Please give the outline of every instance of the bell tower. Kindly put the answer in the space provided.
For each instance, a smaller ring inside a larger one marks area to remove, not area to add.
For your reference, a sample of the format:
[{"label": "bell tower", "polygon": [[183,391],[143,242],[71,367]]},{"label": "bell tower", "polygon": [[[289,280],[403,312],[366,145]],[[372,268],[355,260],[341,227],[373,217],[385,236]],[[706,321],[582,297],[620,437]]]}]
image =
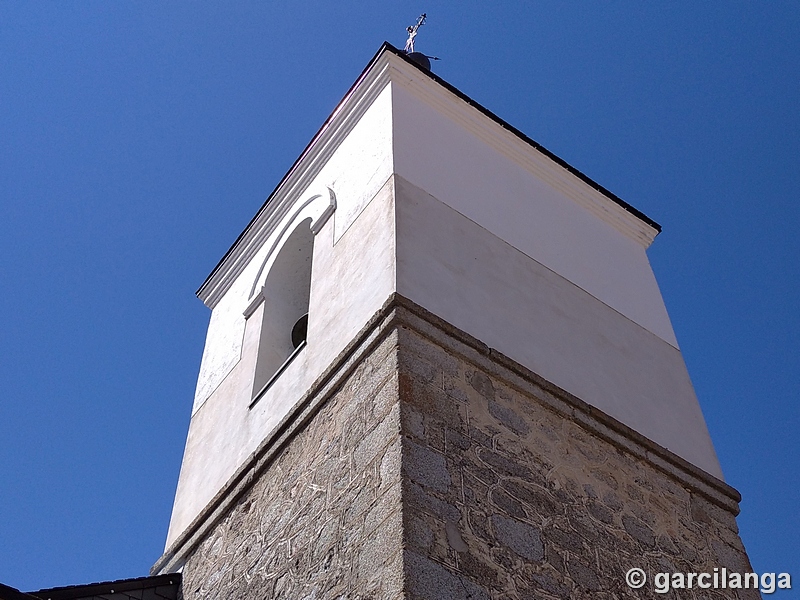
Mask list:
[{"label": "bell tower", "polygon": [[[183,571],[183,598],[572,598],[595,594],[640,597],[626,585],[625,572],[636,566],[647,573],[751,570],[736,528],[739,494],[726,484],[645,250],[660,232],[659,225],[388,44],[384,44],[264,205],[197,292],[212,311],[165,551],[152,572]],[[758,591],[747,589],[738,596],[758,598]]]}]

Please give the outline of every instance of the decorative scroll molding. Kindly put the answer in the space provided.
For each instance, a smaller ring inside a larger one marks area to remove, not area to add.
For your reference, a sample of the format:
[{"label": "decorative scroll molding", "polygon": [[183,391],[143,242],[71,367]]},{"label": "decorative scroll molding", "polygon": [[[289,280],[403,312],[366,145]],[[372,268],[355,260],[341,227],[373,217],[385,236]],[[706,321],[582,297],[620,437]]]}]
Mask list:
[{"label": "decorative scroll molding", "polygon": [[[331,188],[326,188],[328,193],[317,193],[304,201],[285,219],[279,233],[275,238],[257,273],[248,296],[248,300],[253,298],[256,288],[264,273],[269,270],[264,268],[270,264],[287,237],[299,223],[306,219],[311,218],[310,228],[313,234],[317,235],[329,218],[335,212],[337,205],[335,194]],[[248,316],[246,310],[244,316]],[[327,204],[325,198],[327,194]]]}]

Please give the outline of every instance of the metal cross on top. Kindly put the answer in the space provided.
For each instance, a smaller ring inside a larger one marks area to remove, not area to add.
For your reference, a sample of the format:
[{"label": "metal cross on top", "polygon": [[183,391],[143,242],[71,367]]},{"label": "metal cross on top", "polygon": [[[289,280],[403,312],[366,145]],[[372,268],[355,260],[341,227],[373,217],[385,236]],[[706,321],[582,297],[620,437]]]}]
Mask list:
[{"label": "metal cross on top", "polygon": [[419,27],[423,25],[426,19],[426,13],[423,13],[417,20],[417,22],[412,26],[407,27],[407,31],[409,35],[408,39],[405,46],[404,51],[409,54],[414,52],[414,41],[418,31]]}]

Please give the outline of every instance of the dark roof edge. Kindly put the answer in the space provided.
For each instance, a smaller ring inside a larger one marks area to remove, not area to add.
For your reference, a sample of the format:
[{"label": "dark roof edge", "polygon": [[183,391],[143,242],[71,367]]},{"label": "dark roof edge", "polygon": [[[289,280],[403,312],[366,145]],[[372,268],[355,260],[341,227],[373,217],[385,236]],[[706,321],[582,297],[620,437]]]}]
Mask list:
[{"label": "dark roof edge", "polygon": [[660,233],[662,229],[661,225],[577,169],[513,126],[508,123],[437,75],[412,61],[401,51],[388,42],[384,42],[318,130],[286,173],[275,187],[259,209],[198,289],[196,293],[198,296],[220,268],[264,210],[282,185],[292,173],[331,121],[334,115],[378,59],[385,51],[389,51],[402,59],[473,107],[578,178]]},{"label": "dark roof edge", "polygon": [[54,600],[65,600],[71,598],[80,598],[91,595],[99,595],[129,591],[146,589],[164,586],[181,584],[181,573],[167,573],[167,574],[112,581],[44,589],[27,593],[31,596],[40,599],[52,598]]},{"label": "dark roof edge", "polygon": [[0,600],[38,600],[38,598],[29,594],[22,592],[19,590],[10,586],[0,583]]},{"label": "dark roof edge", "polygon": [[404,52],[385,42],[381,49],[390,51],[404,60],[466,102],[500,125],[580,179],[595,190],[601,193],[660,233],[662,226],[642,212],[620,198],[615,194],[589,177],[501,118],[459,90],[431,71],[425,69],[407,57]]}]

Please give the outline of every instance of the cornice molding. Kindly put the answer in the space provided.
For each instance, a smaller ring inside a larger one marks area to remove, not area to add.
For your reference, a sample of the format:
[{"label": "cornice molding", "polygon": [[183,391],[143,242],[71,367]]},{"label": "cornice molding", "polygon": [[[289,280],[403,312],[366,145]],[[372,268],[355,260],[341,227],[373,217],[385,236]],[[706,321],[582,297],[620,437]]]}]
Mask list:
[{"label": "cornice molding", "polygon": [[398,85],[460,125],[484,142],[625,235],[647,248],[659,232],[659,226],[600,186],[559,159],[439,78],[415,65],[392,46],[384,44],[235,242],[196,293],[209,308],[213,308],[284,218],[291,207],[319,173],[332,155],[378,96],[390,82]]}]

